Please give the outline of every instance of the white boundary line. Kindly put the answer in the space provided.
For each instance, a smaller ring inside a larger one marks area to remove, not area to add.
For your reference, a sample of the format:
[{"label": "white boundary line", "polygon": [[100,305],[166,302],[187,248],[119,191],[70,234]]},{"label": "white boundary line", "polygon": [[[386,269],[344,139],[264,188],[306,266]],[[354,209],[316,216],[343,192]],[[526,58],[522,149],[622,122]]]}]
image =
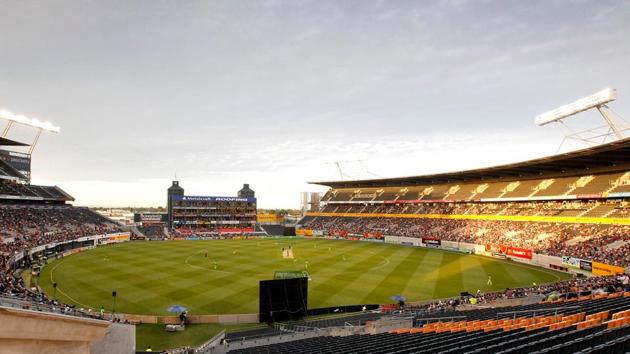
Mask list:
[{"label": "white boundary line", "polygon": [[[528,269],[536,271],[550,275],[554,277],[559,281],[564,280],[556,274],[549,270],[541,266],[530,264],[525,264],[514,260],[510,261],[503,259],[498,259],[494,257],[475,254],[469,256],[474,256],[499,262],[507,264],[511,266],[517,266]],[[441,250],[444,251],[449,251],[447,250]]]},{"label": "white boundary line", "polygon": [[[93,309],[92,307],[82,303],[73,298],[66,293],[58,286],[57,287],[57,292],[58,292],[73,302],[82,306],[88,309]],[[59,260],[59,263],[58,263],[51,269],[50,274],[51,285],[55,283],[53,274],[55,269],[60,265],[62,264],[62,260]]]},{"label": "white boundary line", "polygon": [[[509,262],[506,260],[498,259],[491,257],[474,254],[469,256],[473,256],[506,264],[536,271],[550,275],[557,279],[557,281],[562,281],[563,279],[553,272],[543,267],[521,263],[516,261]],[[227,274],[236,274],[233,272],[216,270],[195,265],[189,263],[190,258],[207,250],[203,249],[188,256],[185,260],[185,264],[189,267],[206,271],[212,271]],[[57,291],[61,294],[75,303],[82,306],[87,309],[94,309],[94,308],[78,301],[65,292],[57,285]],[[376,266],[382,267],[387,266],[390,262],[389,258],[379,255],[375,252],[370,250],[368,253],[376,255],[384,260]],[[54,272],[58,266],[62,264],[63,260],[58,260],[58,263],[50,270],[50,280],[52,285],[54,282]],[[437,250],[442,252],[457,253],[452,251],[441,249],[433,249],[423,248],[427,251],[433,251]],[[398,246],[404,246],[399,244],[394,244]],[[334,242],[339,240],[330,240]],[[346,273],[353,273],[351,272],[343,272]],[[417,247],[421,249],[423,247]]]}]

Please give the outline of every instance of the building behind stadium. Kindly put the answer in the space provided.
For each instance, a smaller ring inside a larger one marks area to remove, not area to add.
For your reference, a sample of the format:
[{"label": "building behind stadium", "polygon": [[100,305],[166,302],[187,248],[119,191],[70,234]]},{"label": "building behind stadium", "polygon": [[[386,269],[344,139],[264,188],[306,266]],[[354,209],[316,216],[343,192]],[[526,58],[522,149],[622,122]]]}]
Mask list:
[{"label": "building behind stadium", "polygon": [[255,231],[257,214],[257,202],[254,191],[245,183],[235,196],[199,196],[185,195],[183,188],[179,185],[179,181],[173,181],[167,192],[167,227],[180,236],[219,236],[224,235],[247,234]]}]

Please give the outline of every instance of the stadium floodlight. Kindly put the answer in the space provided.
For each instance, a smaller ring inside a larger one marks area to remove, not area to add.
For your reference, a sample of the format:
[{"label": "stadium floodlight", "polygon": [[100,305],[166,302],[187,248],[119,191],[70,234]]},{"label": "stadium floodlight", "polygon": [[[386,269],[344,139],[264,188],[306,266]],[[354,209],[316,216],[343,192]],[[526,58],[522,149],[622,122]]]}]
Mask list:
[{"label": "stadium floodlight", "polygon": [[617,99],[617,93],[615,89],[607,88],[594,94],[558,108],[544,113],[535,118],[535,124],[541,126],[558,121],[562,119],[590,109],[599,107]]},{"label": "stadium floodlight", "polygon": [[28,126],[44,130],[49,132],[56,133],[60,133],[60,128],[47,121],[41,121],[36,118],[30,118],[23,115],[17,115],[10,112],[6,110],[0,110],[0,119],[4,119],[10,122],[17,123]]},{"label": "stadium floodlight", "polygon": [[[563,139],[558,150],[561,150],[565,142],[570,141],[575,141],[588,146],[593,146],[605,143],[610,139],[625,139],[626,132],[630,132],[630,125],[607,105],[618,98],[616,89],[606,88],[594,94],[580,99],[574,102],[544,113],[535,117],[535,125],[542,126],[555,123],[565,131]],[[601,126],[594,126],[580,131],[576,131],[567,124],[565,118],[569,117],[590,109],[596,109],[606,123]]]}]

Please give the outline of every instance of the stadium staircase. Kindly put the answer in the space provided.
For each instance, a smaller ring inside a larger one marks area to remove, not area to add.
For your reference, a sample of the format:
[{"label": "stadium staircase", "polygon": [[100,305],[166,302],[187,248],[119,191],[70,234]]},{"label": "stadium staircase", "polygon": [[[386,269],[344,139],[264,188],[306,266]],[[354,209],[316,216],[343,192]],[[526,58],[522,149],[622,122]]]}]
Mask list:
[{"label": "stadium staircase", "polygon": [[141,232],[138,228],[137,226],[132,226],[131,225],[130,230],[132,234],[142,238],[149,238]]}]

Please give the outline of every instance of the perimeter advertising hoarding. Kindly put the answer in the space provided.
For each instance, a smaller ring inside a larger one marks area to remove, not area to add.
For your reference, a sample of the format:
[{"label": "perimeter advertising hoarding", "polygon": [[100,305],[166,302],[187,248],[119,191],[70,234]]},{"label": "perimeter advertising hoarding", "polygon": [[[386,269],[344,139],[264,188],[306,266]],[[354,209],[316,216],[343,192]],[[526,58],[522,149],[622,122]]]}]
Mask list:
[{"label": "perimeter advertising hoarding", "polygon": [[423,237],[421,242],[428,246],[437,247],[439,247],[441,244],[441,239],[433,237]]},{"label": "perimeter advertising hoarding", "polygon": [[297,234],[295,235],[305,236],[309,236],[309,237],[314,235],[314,230],[310,229],[296,229],[295,233]]},{"label": "perimeter advertising hoarding", "polygon": [[580,263],[581,259],[572,257],[564,256],[562,256],[562,264],[567,266],[568,267],[578,269],[580,269]]},{"label": "perimeter advertising hoarding", "polygon": [[623,274],[625,271],[625,269],[621,267],[598,262],[594,261],[592,261],[592,270],[593,274],[600,275],[610,275]]},{"label": "perimeter advertising hoarding", "polygon": [[590,272],[592,272],[592,262],[587,260],[580,260],[580,269]]},{"label": "perimeter advertising hoarding", "polygon": [[504,255],[524,259],[531,260],[533,257],[533,252],[532,250],[509,246],[493,244],[486,244],[486,251],[490,252],[494,255]]},{"label": "perimeter advertising hoarding", "polygon": [[573,257],[566,256],[562,256],[562,264],[568,267],[569,268],[585,270],[585,271],[592,272],[592,262],[588,260],[585,260]]},{"label": "perimeter advertising hoarding", "polygon": [[533,254],[532,250],[515,247],[508,247],[508,250],[507,255],[511,257],[515,257],[525,259],[531,260],[533,258]]},{"label": "perimeter advertising hoarding", "polygon": [[128,233],[121,233],[119,234],[111,235],[101,238],[98,240],[99,244],[107,244],[123,242],[131,240],[130,239],[130,234]]},{"label": "perimeter advertising hoarding", "polygon": [[248,227],[244,227],[246,228],[219,228],[218,230],[220,234],[238,234],[254,232],[254,228]]}]

